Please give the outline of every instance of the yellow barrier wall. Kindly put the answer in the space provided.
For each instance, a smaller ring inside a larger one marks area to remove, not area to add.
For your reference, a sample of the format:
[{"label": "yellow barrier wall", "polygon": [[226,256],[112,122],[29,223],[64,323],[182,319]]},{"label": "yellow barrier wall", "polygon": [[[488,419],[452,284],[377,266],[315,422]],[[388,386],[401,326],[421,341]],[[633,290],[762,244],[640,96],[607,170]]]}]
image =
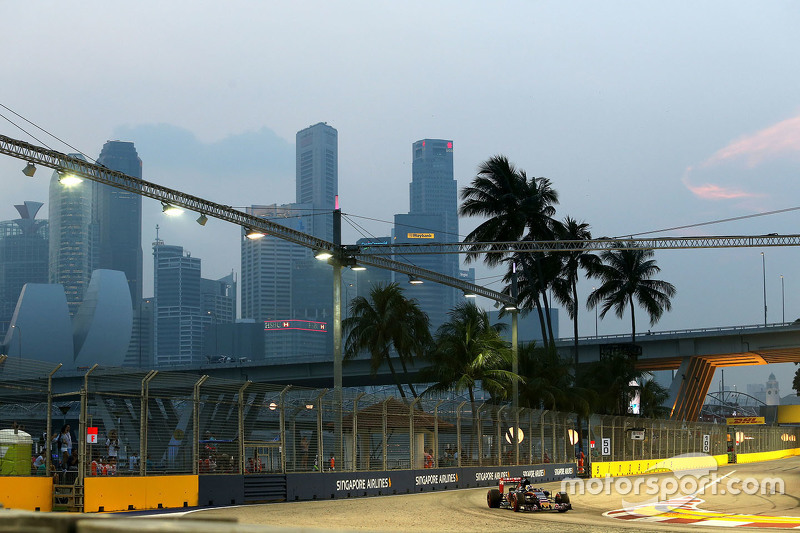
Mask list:
[{"label": "yellow barrier wall", "polygon": [[34,511],[39,510],[43,512],[52,511],[53,491],[53,479],[47,475],[39,477],[0,477],[0,502],[6,508]]},{"label": "yellow barrier wall", "polygon": [[591,463],[591,477],[623,476],[648,474],[662,472],[709,468],[713,469],[728,462],[727,455],[708,456],[704,455],[687,457],[677,457],[673,458],[629,461],[595,462]]},{"label": "yellow barrier wall", "polygon": [[736,462],[741,464],[746,463],[759,462],[780,459],[788,457],[800,455],[800,448],[799,448],[765,452],[736,454]]},{"label": "yellow barrier wall", "polygon": [[778,424],[795,424],[800,423],[800,405],[779,405],[777,409],[777,420]]},{"label": "yellow barrier wall", "polygon": [[185,506],[198,506],[198,476],[188,475],[184,476],[113,477],[85,477],[84,502],[84,512],[99,512],[101,507],[104,512],[128,510],[132,508],[137,510],[162,508],[179,508]]}]

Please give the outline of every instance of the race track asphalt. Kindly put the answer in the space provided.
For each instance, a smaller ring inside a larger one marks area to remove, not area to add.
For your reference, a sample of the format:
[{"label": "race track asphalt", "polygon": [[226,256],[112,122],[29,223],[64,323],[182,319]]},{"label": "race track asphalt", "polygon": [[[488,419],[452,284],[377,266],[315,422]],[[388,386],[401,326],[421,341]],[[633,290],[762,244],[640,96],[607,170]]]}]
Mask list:
[{"label": "race track asphalt", "polygon": [[[517,513],[501,509],[489,509],[486,503],[486,488],[355,499],[283,503],[200,510],[197,517],[235,517],[240,523],[299,528],[308,531],[319,531],[498,532],[544,531],[559,532],[629,532],[633,530],[656,531],[730,531],[732,527],[748,531],[800,527],[800,457],[760,463],[724,466],[717,471],[693,477],[698,483],[681,474],[660,474],[653,476],[664,496],[622,494],[629,488],[623,481],[611,483],[607,493],[600,480],[594,482],[595,494],[570,494],[574,510],[567,513]],[[732,494],[731,490],[759,490],[769,478],[782,480],[785,494]],[[670,507],[636,506],[645,504],[650,499],[660,500],[688,496]],[[556,492],[561,484],[551,483],[543,487]],[[705,486],[705,490],[694,494],[695,485]],[[615,511],[619,519],[603,515]],[[681,483],[689,491],[680,492]],[[674,486],[678,493],[669,493]]]}]

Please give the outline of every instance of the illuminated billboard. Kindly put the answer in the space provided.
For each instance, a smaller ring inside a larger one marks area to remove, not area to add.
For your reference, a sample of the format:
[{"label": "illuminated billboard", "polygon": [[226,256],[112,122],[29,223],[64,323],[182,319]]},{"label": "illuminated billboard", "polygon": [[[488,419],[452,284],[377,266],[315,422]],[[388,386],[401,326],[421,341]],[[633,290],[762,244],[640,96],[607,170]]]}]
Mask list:
[{"label": "illuminated billboard", "polygon": [[407,238],[412,239],[432,239],[436,236],[435,235],[434,233],[407,233]]},{"label": "illuminated billboard", "polygon": [[264,331],[291,330],[310,331],[323,333],[327,332],[327,323],[314,321],[291,319],[287,319],[283,320],[270,320],[264,322]]}]

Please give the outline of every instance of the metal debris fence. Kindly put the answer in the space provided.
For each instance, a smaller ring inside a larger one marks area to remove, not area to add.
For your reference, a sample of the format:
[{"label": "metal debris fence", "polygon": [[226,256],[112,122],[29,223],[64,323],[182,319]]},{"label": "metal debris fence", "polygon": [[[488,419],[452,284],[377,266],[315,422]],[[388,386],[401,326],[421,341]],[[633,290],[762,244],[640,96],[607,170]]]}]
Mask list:
[{"label": "metal debris fence", "polygon": [[[575,414],[523,408],[514,411],[511,406],[427,397],[405,399],[386,394],[372,394],[346,389],[338,402],[334,391],[228,380],[188,373],[92,367],[74,375],[75,390],[54,390],[52,378],[61,365],[0,357],[0,476],[29,476],[56,473],[62,483],[97,475],[136,475],[315,472],[331,470],[358,471],[479,466],[501,466],[573,462],[583,450],[588,461],[621,461],[664,458],[694,452],[722,455],[734,446],[740,453],[797,448],[798,428],[754,426],[732,430],[721,424],[593,415],[584,419]],[[68,460],[57,435],[66,424],[71,426],[73,461]]]}]

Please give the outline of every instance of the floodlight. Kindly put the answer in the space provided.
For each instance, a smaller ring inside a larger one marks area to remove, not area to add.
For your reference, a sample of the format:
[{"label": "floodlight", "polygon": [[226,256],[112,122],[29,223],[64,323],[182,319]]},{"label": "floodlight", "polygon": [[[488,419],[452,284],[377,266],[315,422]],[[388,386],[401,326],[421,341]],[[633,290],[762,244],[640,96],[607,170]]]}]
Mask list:
[{"label": "floodlight", "polygon": [[29,177],[33,177],[35,173],[36,169],[35,165],[33,163],[29,162],[28,162],[26,166],[22,171],[25,176]]},{"label": "floodlight", "polygon": [[183,213],[183,209],[165,202],[162,202],[162,212],[168,216],[175,216],[179,215]]},{"label": "floodlight", "polygon": [[266,234],[265,233],[258,230],[252,228],[247,231],[246,236],[248,239],[255,240],[260,239],[266,236]]}]

